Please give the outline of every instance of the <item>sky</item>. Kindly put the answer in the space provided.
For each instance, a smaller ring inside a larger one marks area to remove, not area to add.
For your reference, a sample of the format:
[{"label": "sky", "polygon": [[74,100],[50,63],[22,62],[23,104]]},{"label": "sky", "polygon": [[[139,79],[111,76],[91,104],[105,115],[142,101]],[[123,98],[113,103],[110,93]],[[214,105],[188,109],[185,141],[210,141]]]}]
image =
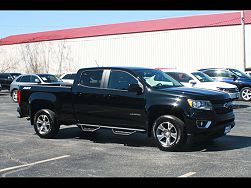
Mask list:
[{"label": "sky", "polygon": [[225,10],[190,11],[176,11],[172,10],[162,11],[104,11],[90,11],[85,10],[81,11],[0,11],[0,38],[3,38],[12,35],[29,33],[45,31],[61,29],[70,28],[83,27],[97,25],[116,23],[135,21],[148,20],[162,18],[175,17],[192,15],[203,14],[207,14],[227,12],[233,12],[233,10],[229,11]]}]

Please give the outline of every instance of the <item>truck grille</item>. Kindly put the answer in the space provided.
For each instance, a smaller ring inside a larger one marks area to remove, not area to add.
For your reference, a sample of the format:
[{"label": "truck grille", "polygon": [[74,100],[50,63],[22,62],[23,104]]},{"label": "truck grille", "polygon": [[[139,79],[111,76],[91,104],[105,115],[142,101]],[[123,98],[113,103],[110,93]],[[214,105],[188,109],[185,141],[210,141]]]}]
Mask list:
[{"label": "truck grille", "polygon": [[216,101],[212,101],[213,107],[217,115],[218,114],[223,114],[233,111],[233,105],[231,101],[231,99],[225,99],[227,100]]}]

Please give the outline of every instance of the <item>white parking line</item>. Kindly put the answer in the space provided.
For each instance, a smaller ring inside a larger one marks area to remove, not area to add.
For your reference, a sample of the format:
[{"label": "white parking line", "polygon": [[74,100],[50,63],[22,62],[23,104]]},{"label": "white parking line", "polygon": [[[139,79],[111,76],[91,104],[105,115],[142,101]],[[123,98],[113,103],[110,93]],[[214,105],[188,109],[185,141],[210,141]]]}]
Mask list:
[{"label": "white parking line", "polygon": [[188,177],[193,175],[197,173],[195,172],[190,172],[183,175],[177,177]]},{"label": "white parking line", "polygon": [[25,167],[34,165],[47,162],[60,159],[68,157],[70,157],[70,155],[66,155],[62,156],[53,158],[40,161],[28,164],[21,165],[7,168],[1,169],[0,168],[0,173],[3,172],[16,169]]}]

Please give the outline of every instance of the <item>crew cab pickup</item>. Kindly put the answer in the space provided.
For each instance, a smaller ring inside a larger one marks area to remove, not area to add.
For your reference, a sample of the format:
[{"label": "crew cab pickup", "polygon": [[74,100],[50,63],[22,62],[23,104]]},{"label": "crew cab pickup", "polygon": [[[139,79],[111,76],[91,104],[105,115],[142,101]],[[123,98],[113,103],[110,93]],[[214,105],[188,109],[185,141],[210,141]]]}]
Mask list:
[{"label": "crew cab pickup", "polygon": [[21,86],[18,92],[18,111],[21,117],[29,117],[30,121],[39,137],[44,138],[52,138],[57,135],[61,125],[76,125],[84,131],[95,131],[101,128],[110,128],[116,134],[128,135],[138,132],[146,133],[149,137],[153,136],[157,145],[161,150],[168,151],[173,151],[181,149],[186,144],[188,140],[199,138],[214,138],[225,135],[235,126],[233,109],[231,100],[227,93],[210,90],[191,88],[187,88],[177,81],[163,72],[155,69],[136,67],[98,67],[96,68],[84,68],[79,70],[72,86],[39,86],[37,85]]}]

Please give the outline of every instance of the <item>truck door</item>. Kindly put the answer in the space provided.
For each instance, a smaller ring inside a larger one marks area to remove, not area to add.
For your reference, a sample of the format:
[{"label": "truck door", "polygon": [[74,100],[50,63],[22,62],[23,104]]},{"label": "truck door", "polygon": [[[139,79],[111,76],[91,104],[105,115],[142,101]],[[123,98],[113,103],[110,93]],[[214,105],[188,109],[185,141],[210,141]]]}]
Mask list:
[{"label": "truck door", "polygon": [[78,84],[75,85],[73,91],[73,103],[75,111],[75,114],[78,122],[84,124],[88,124],[99,125],[101,121],[102,123],[103,114],[103,110],[102,106],[103,100],[103,95],[101,91],[101,86],[103,74],[104,71],[101,69],[92,69],[90,70],[85,70],[81,73],[80,78]]},{"label": "truck door", "polygon": [[103,93],[104,93],[102,102],[103,114],[103,119],[102,124],[108,126],[113,126],[131,128],[145,128],[145,98],[144,93],[138,94],[135,92],[129,92],[128,90],[129,84],[135,84],[139,82],[134,76],[127,72],[120,70],[111,70],[107,76],[106,82],[104,84],[105,89]]}]

